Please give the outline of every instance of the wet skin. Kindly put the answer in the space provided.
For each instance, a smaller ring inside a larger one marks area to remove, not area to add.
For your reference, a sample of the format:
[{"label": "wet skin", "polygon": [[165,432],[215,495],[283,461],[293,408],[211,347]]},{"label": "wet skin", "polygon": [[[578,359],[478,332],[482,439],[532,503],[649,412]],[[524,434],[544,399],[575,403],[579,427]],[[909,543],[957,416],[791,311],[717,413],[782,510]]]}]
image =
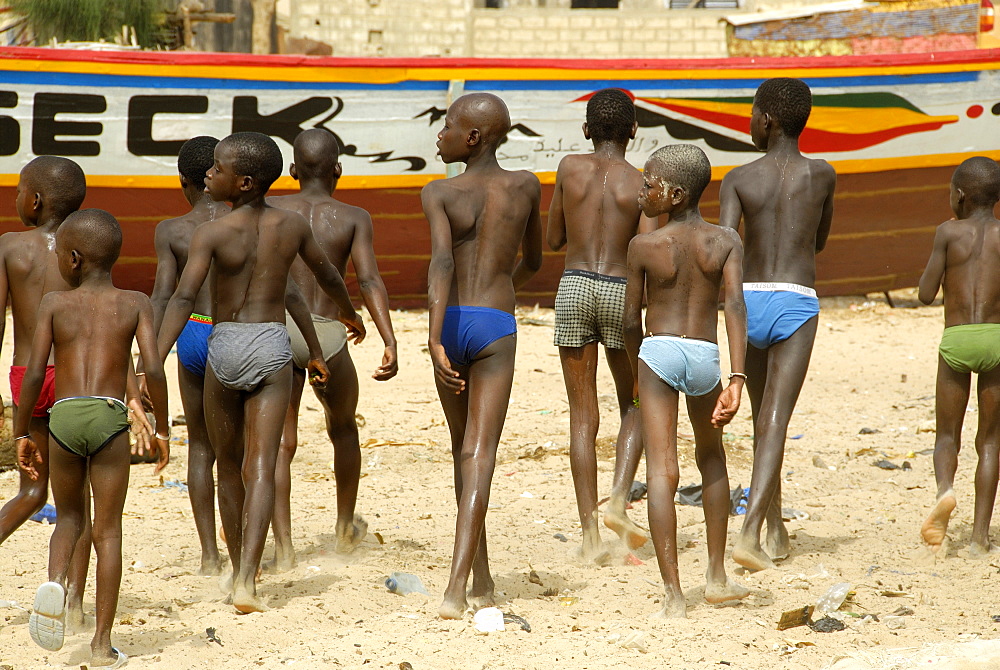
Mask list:
[{"label": "wet skin", "polygon": [[[725,316],[732,372],[742,374],[746,345],[746,315],[742,291],[742,246],[735,232],[705,222],[684,188],[673,184],[670,175],[659,175],[651,164],[647,164],[640,199],[646,216],[669,215],[670,223],[654,232],[636,237],[629,245],[626,301],[623,319],[626,347],[637,380],[647,464],[649,525],[665,592],[664,608],[656,615],[668,618],[686,616],[677,563],[675,496],[679,475],[676,452],[678,391],[662,381],[638,356],[643,337],[642,304],[644,290],[647,300],[646,335],[673,335],[717,342],[717,305],[720,288],[725,287]],[[744,379],[735,375],[724,389],[721,383],[706,395],[685,398],[696,441],[696,459],[702,478],[709,563],[705,596],[711,602],[741,599],[750,592],[727,578],[724,563],[729,511],[729,483],[722,440],[722,429],[738,412]]]},{"label": "wet skin", "polygon": [[[198,227],[192,236],[187,263],[165,313],[158,340],[161,357],[165,358],[193,310],[194,301],[211,270],[210,292],[213,323],[227,322],[252,323],[284,322],[289,272],[294,257],[300,255],[339,308],[338,316],[352,336],[362,340],[365,330],[351,304],[341,275],[317,245],[307,222],[298,214],[266,205],[264,189],[250,176],[235,173],[236,148],[224,140],[216,147],[215,164],[206,177],[206,187],[214,200],[231,202],[232,212],[209,225]],[[290,397],[292,374],[290,363],[262,381],[258,387],[249,393],[223,387],[209,366],[205,379],[205,420],[218,463],[220,511],[233,570],[233,605],[243,613],[266,609],[256,592],[255,580],[274,505],[274,475],[283,421]]]},{"label": "wet skin", "polygon": [[458,515],[450,578],[439,613],[442,618],[461,618],[468,606],[466,586],[471,571],[474,579],[470,594],[477,605],[493,604],[494,584],[489,570],[485,520],[497,448],[508,405],[513,378],[516,335],[500,338],[481,351],[469,366],[455,366],[448,358],[440,341],[446,306],[455,305],[489,307],[513,314],[516,290],[538,271],[542,261],[539,181],[531,172],[502,170],[496,161],[495,148],[510,126],[506,108],[500,99],[484,93],[460,97],[449,109],[436,146],[444,163],[465,162],[468,169],[458,177],[429,183],[421,193],[423,209],[431,228],[432,255],[428,275],[429,313],[429,347],[437,388],[451,433]]},{"label": "wet skin", "polygon": [[[832,220],[836,173],[827,162],[803,157],[798,148],[798,138],[787,136],[775,120],[754,106],[751,121],[751,135],[757,148],[767,152],[765,156],[733,170],[722,180],[719,225],[737,230],[744,221],[744,282],[785,282],[815,287],[815,255],[824,248]],[[749,508],[732,558],[751,571],[773,567],[772,558],[784,557],[789,551],[788,537],[781,518],[780,473],[788,425],[808,368],[818,321],[814,316],[787,339],[762,350],[750,345],[747,352],[747,384],[754,421],[754,460]],[[760,532],[765,519],[768,526],[766,550],[760,546]]]},{"label": "wet skin", "polygon": [[[653,231],[656,222],[644,217],[635,196],[642,183],[641,173],[624,159],[626,145],[608,141],[596,145],[593,154],[565,156],[560,163],[548,216],[547,242],[554,252],[566,247],[566,268],[584,270],[614,277],[625,277],[628,244],[637,233]],[[596,341],[580,347],[561,346],[559,350],[570,409],[570,457],[579,514],[583,530],[582,560],[601,563],[609,556],[602,546],[597,520],[597,463],[595,445],[600,419],[596,382],[598,345]],[[638,410],[631,401],[635,383],[625,350],[605,348],[605,356],[614,381],[621,420],[616,446],[615,470],[610,498],[604,521],[633,549],[645,544],[648,536],[626,514],[627,498],[643,452]],[[587,139],[591,137],[585,123],[582,131]],[[630,135],[636,135],[634,123]]]}]

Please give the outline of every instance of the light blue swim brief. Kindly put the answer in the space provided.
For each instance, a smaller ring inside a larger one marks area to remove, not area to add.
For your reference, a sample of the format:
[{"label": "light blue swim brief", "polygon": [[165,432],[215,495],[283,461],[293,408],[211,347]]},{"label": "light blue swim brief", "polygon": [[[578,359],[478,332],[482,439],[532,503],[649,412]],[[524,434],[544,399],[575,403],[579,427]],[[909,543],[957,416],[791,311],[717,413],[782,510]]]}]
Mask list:
[{"label": "light blue swim brief", "polygon": [[775,344],[789,338],[804,324],[819,313],[819,302],[814,289],[796,284],[772,282],[766,283],[744,283],[743,288],[747,315],[749,344],[758,349],[766,349]]},{"label": "light blue swim brief", "polygon": [[719,384],[721,377],[719,349],[717,344],[702,340],[670,336],[648,336],[642,342],[638,357],[667,384],[678,391],[690,396],[701,396],[710,392]]}]

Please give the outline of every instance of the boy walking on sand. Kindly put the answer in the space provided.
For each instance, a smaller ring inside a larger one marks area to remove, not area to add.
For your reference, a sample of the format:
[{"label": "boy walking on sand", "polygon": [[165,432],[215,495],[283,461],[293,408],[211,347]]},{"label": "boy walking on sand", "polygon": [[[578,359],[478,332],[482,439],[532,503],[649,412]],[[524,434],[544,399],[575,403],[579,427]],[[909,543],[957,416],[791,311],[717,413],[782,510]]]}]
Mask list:
[{"label": "boy walking on sand", "polygon": [[961,443],[961,433],[970,391],[971,373],[978,376],[979,422],[975,443],[978,459],[975,480],[975,508],[969,555],[980,556],[995,550],[989,539],[989,529],[998,483],[998,455],[1000,451],[1000,275],[1000,223],[992,213],[1000,197],[1000,164],[987,157],[972,157],[960,164],[953,174],[950,186],[950,205],[957,219],[944,222],[937,229],[932,253],[919,284],[919,299],[926,304],[931,304],[943,283],[944,292],[945,329],[940,343],[936,393],[936,436],[934,462],[937,485],[937,503],[921,528],[921,536],[932,551],[938,552],[944,542],[950,517],[956,505],[953,485]]},{"label": "boy walking on sand", "polygon": [[[646,163],[639,200],[647,217],[669,216],[669,224],[654,232],[636,237],[629,245],[627,290],[623,322],[626,347],[636,377],[647,463],[649,526],[666,593],[661,618],[686,617],[685,599],[679,583],[674,500],[679,477],[676,449],[679,392],[684,392],[696,442],[696,461],[702,477],[709,560],[705,598],[712,604],[746,598],[749,590],[727,579],[724,562],[730,501],[722,429],[737,413],[746,376],[743,371],[746,344],[746,314],[742,292],[742,246],[736,232],[703,221],[697,204],[712,175],[706,155],[694,145],[671,145],[657,150]],[[718,295],[725,286],[725,319],[732,371],[726,389],[722,389],[717,332]],[[642,303],[644,291],[648,302],[644,332],[642,321]]]}]

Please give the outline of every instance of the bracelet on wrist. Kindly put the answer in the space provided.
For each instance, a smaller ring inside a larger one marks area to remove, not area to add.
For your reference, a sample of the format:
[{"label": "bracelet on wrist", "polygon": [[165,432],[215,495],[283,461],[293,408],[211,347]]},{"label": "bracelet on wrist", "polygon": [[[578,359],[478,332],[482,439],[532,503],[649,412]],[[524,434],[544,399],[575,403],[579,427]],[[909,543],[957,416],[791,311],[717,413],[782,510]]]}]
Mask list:
[{"label": "bracelet on wrist", "polygon": [[735,377],[739,377],[746,381],[748,376],[744,373],[734,372],[728,375],[728,379],[731,380]]},{"label": "bracelet on wrist", "polygon": [[166,435],[161,435],[158,433],[156,433],[155,436],[156,439],[164,440],[165,441],[169,441],[170,438],[169,433]]},{"label": "bracelet on wrist", "polygon": [[32,436],[30,434],[26,434],[15,438],[15,442],[20,440],[23,439],[28,439]]},{"label": "bracelet on wrist", "polygon": [[136,371],[135,376],[139,377],[140,376],[144,376],[147,374],[144,372],[137,372]]}]

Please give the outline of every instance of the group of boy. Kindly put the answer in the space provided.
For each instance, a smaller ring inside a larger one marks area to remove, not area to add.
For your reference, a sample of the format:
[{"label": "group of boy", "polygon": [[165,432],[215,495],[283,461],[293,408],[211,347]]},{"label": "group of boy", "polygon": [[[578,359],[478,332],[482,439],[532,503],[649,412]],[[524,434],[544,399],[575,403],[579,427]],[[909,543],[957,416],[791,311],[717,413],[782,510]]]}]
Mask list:
[{"label": "group of boy", "polygon": [[[179,381],[190,441],[188,482],[206,575],[222,570],[215,538],[213,464],[218,463],[220,512],[232,569],[229,598],[240,613],[265,610],[255,585],[269,524],[276,538],[275,571],[294,566],[290,527],[290,463],[297,447],[297,411],[307,374],[324,408],[338,479],[337,550],[350,553],[365,536],[367,525],[355,512],[361,464],[355,412],[359,382],[345,342],[366,335],[342,278],[351,260],[361,293],[386,347],[374,379],[389,380],[397,372],[396,343],[372,245],[372,224],[367,212],[332,199],[341,171],[336,137],[315,128],[297,136],[290,173],[302,184],[298,195],[265,198],[283,168],[275,141],[257,132],[191,139],[181,149],[177,165],[190,213],[161,223],[156,232],[157,276],[152,298],[114,288],[109,274],[121,248],[121,230],[110,213],[79,209],[85,194],[84,174],[69,160],[42,156],[23,168],[16,209],[32,230],[0,237],[1,292],[11,297],[15,331],[14,404],[36,409],[15,414],[22,489],[0,512],[0,541],[44,503],[48,478],[60,514],[50,547],[49,580],[39,588],[28,630],[47,649],[60,649],[67,625],[82,621],[82,593],[91,542],[98,551],[98,614],[92,646],[94,665],[123,665],[127,657],[109,643],[121,574],[121,515],[127,490],[130,422],[140,440],[153,431],[141,414],[142,397],[153,407],[159,468],[170,458],[164,360],[176,341]],[[643,450],[647,459],[650,531],[666,593],[661,616],[685,616],[678,574],[674,501],[678,480],[676,446],[679,393],[685,393],[702,479],[709,559],[705,597],[713,604],[741,599],[750,592],[727,577],[724,562],[730,494],[721,430],[737,413],[746,384],[754,421],[754,465],[746,520],[731,557],[750,571],[772,567],[790,548],[781,516],[780,470],[788,424],[806,374],[818,320],[815,259],[830,233],[836,175],[829,163],[802,156],[797,143],[811,110],[811,92],[800,80],[781,78],[763,82],[754,98],[750,137],[765,156],[730,172],[722,182],[719,226],[704,221],[698,203],[713,174],[706,154],[693,145],[663,146],[637,171],[624,157],[636,129],[634,102],[623,90],[605,89],[589,98],[583,134],[595,143],[592,154],[566,157],[559,165],[546,238],[553,251],[566,247],[566,267],[556,296],[556,334],[570,406],[571,463],[583,535],[582,560],[599,564],[608,560],[597,524],[597,342],[603,343],[616,388],[621,419],[614,479],[604,522],[633,550],[647,541],[646,532],[626,515],[628,493]],[[451,438],[458,509],[452,567],[439,616],[460,619],[469,607],[495,603],[485,527],[491,480],[513,381],[516,343],[515,294],[542,265],[541,185],[532,173],[502,169],[495,153],[511,127],[503,100],[480,92],[461,97],[448,108],[436,146],[444,163],[465,163],[463,174],[426,185],[421,197],[431,234],[428,349]],[[959,220],[942,224],[919,293],[929,303],[944,280],[946,321],[938,383],[937,504],[921,532],[928,545],[940,548],[955,501],[952,487],[970,372],[980,373],[980,403],[996,403],[1000,298],[989,271],[1000,255],[1000,225],[991,212],[1000,195],[1000,166],[987,158],[963,162],[953,177],[951,204]],[[997,484],[998,419],[981,412],[973,549],[989,551],[988,526]],[[716,311],[722,290],[731,371],[725,387],[721,380]],[[142,371],[132,370],[131,340],[138,341]]]}]

